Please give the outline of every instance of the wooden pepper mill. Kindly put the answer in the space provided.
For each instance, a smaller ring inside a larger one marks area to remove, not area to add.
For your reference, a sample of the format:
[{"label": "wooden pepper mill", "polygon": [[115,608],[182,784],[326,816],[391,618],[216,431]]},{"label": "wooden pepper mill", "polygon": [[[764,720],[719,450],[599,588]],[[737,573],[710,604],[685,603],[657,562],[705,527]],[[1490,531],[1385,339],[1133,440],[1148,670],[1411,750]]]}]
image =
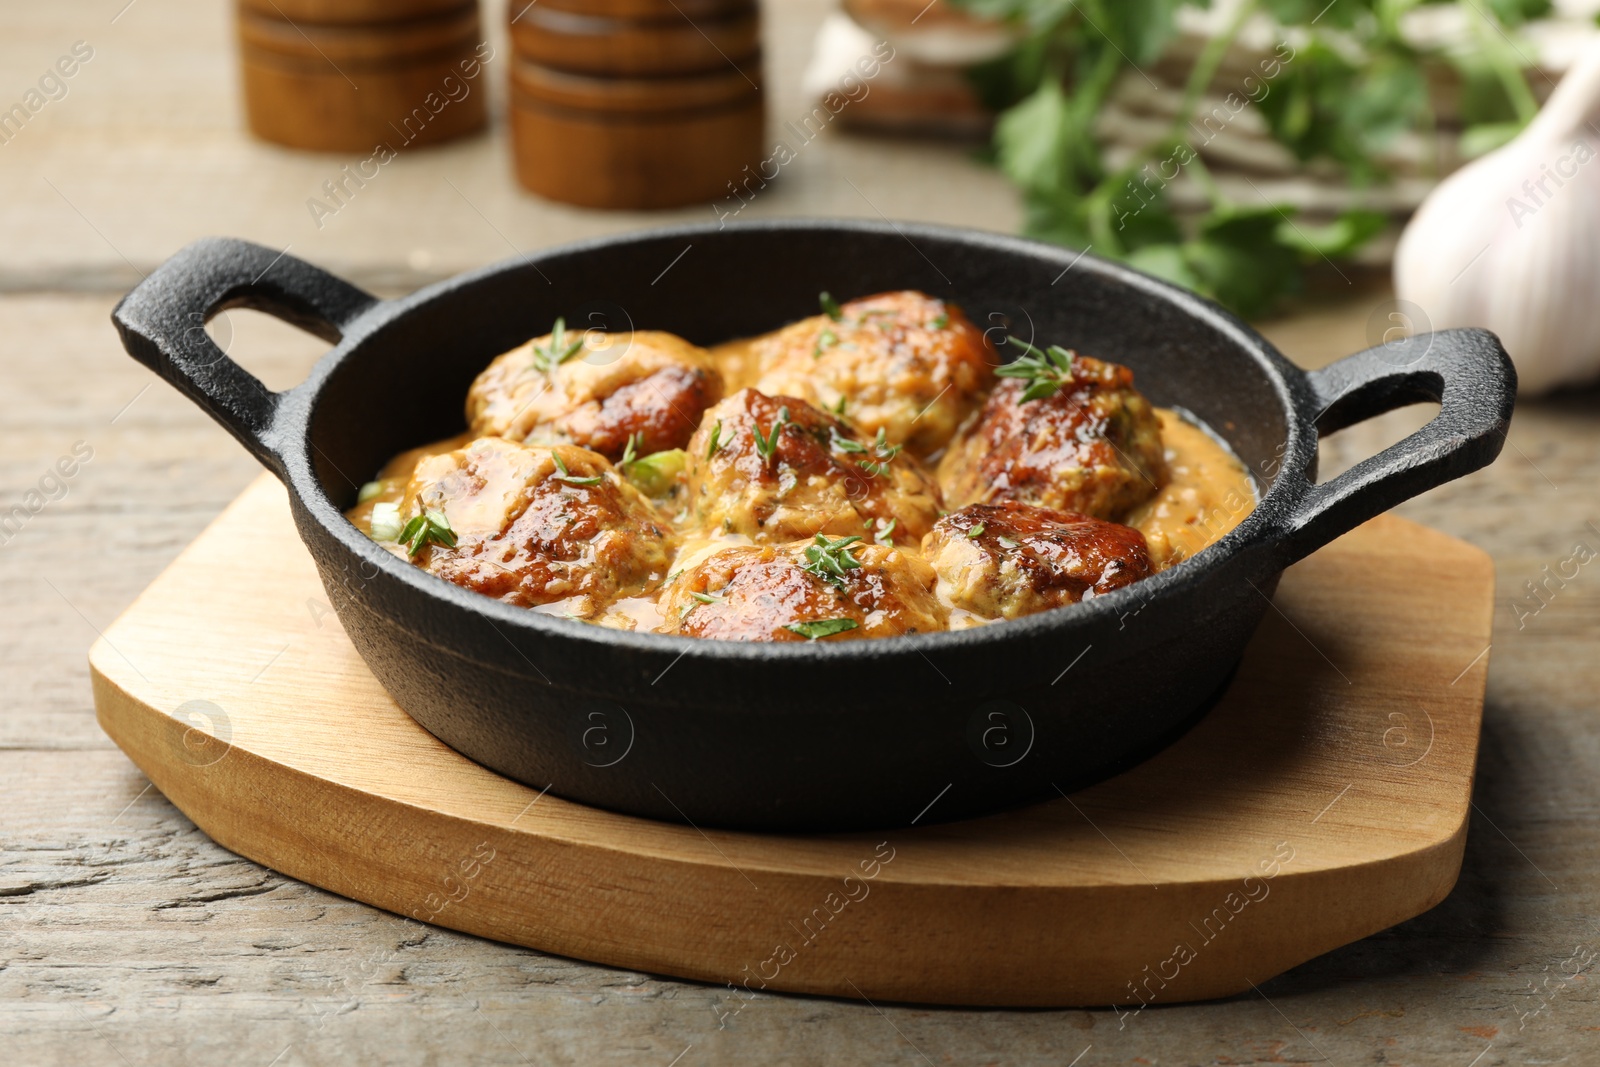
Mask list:
[{"label": "wooden pepper mill", "polygon": [[544,197],[581,206],[617,209],[660,209],[716,200],[761,160],[764,126],[759,13],[756,0],[541,0],[529,7],[514,1],[509,9],[513,56],[511,68],[511,124],[517,176],[526,188]]},{"label": "wooden pepper mill", "polygon": [[487,89],[480,76],[493,51],[484,39],[476,0],[236,0],[247,119],[258,137],[292,147],[322,151],[371,152],[381,144],[396,152],[409,146],[432,144],[481,129],[486,123]]}]

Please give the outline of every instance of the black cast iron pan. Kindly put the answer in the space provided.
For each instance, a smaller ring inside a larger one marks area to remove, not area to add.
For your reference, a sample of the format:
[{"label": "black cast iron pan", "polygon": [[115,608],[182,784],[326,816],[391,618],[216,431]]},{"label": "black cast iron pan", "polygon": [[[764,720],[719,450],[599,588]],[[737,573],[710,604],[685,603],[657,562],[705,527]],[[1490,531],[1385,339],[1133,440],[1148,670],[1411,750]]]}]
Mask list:
[{"label": "black cast iron pan", "polygon": [[[1515,374],[1495,336],[1457,329],[1378,346],[1309,374],[1296,369],[1256,333],[1207,301],[1121,266],[1023,239],[932,227],[851,222],[777,221],[728,227],[694,226],[588,241],[493,266],[384,302],[306,263],[245,241],[209,239],[183,249],[126,297],[113,314],[128,352],[194,399],[287,484],[296,523],[350,639],[397,704],[447,744],[496,771],[568,798],[643,816],[731,827],[833,830],[960,818],[1054,795],[1102,776],[1170,737],[1229,677],[1285,566],[1400,501],[1488,464],[1501,448],[1514,401]],[[974,321],[1127,364],[1154,404],[1187,408],[1224,437],[1262,486],[1260,506],[1227,537],[1180,566],[1092,602],[975,630],[853,642],[749,644],[620,632],[510,607],[450,585],[392,557],[343,518],[360,485],[397,451],[462,431],[465,390],[492,357],[549,329],[552,320],[671,331],[703,345],[755,334],[815,312],[820,289],[845,297],[916,287],[960,304]],[[335,344],[300,386],[275,394],[226,356],[199,325],[222,308],[264,309]],[[1443,405],[1427,427],[1324,484],[1313,484],[1318,435],[1421,399]]]}]

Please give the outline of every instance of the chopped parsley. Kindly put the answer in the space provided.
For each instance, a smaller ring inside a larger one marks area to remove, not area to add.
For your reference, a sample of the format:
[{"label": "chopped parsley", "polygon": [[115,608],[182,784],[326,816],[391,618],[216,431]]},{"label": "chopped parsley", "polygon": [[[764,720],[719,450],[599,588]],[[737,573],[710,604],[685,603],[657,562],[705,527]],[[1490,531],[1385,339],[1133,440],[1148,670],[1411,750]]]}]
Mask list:
[{"label": "chopped parsley", "polygon": [[801,568],[819,579],[840,588],[844,587],[847,570],[860,568],[861,564],[851,553],[851,546],[863,540],[858,534],[830,541],[825,535],[818,533],[813,544],[805,549],[806,562]]},{"label": "chopped parsley", "polygon": [[831,319],[836,322],[843,321],[843,312],[841,306],[826,290],[819,294],[819,301],[822,311]]},{"label": "chopped parsley", "polygon": [[558,471],[558,480],[574,486],[593,486],[598,485],[604,481],[604,475],[598,475],[587,477],[580,477],[572,475],[558,452],[552,449],[551,454],[554,463]]},{"label": "chopped parsley", "polygon": [[552,328],[548,346],[540,346],[536,344],[533,348],[533,366],[542,373],[549,374],[562,364],[570,360],[583,350],[585,342],[584,335],[580,333],[574,340],[569,341],[564,318],[557,318]]},{"label": "chopped parsley", "polygon": [[928,328],[932,330],[944,330],[949,324],[949,315],[947,311],[942,311],[928,324]]},{"label": "chopped parsley", "polygon": [[967,537],[971,539],[975,539],[981,536],[984,532],[986,528],[985,523],[979,522],[968,530]]},{"label": "chopped parsley", "polygon": [[788,407],[780,407],[777,418],[764,436],[758,424],[753,423],[752,428],[755,438],[757,451],[764,461],[771,463],[775,456],[780,433],[790,420]]},{"label": "chopped parsley", "polygon": [[453,548],[457,544],[457,538],[445,514],[441,511],[429,510],[407,522],[397,540],[406,547],[409,556],[414,557],[431,542]]},{"label": "chopped parsley", "polygon": [[690,595],[703,604],[709,604],[720,603],[726,600],[724,596],[695,591],[691,591]]},{"label": "chopped parsley", "polygon": [[721,439],[722,421],[718,418],[710,434],[706,460],[710,460],[721,448]]},{"label": "chopped parsley", "polygon": [[814,358],[821,358],[825,351],[839,343],[838,335],[829,327],[824,327],[818,338],[813,352]]},{"label": "chopped parsley", "polygon": [[876,534],[874,540],[879,544],[891,544],[893,534],[898,522],[898,518],[892,520]]},{"label": "chopped parsley", "polygon": [[1007,341],[1018,345],[1024,352],[1023,357],[996,369],[996,376],[1023,379],[1028,383],[1020,399],[1020,403],[1049,397],[1072,382],[1072,365],[1076,353],[1053,344],[1043,351],[1022,339],[1008,336]]},{"label": "chopped parsley", "polygon": [[856,629],[860,625],[854,620],[847,617],[787,624],[784,628],[811,641]]}]

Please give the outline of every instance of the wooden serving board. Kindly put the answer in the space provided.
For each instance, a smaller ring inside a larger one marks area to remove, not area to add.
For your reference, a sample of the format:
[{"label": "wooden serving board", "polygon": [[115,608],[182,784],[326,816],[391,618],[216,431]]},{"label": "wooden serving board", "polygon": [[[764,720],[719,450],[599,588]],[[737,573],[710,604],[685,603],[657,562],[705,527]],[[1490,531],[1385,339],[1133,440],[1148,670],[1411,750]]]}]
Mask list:
[{"label": "wooden serving board", "polygon": [[1493,576],[1487,555],[1445,535],[1390,516],[1375,520],[1289,571],[1228,695],[1182,739],[1136,769],[1062,799],[995,817],[864,834],[785,836],[701,830],[606,813],[519,785],[471,763],[424,732],[389,700],[348,643],[292,527],[283,489],[263,475],[107,631],[89,655],[101,725],[173,802],[221,845],[296,878],[425,922],[616,966],[729,984],[727,1013],[760,988],[890,1000],[989,1005],[1138,1005],[1225,996],[1433,907],[1452,889],[1462,858],[1487,667]]}]

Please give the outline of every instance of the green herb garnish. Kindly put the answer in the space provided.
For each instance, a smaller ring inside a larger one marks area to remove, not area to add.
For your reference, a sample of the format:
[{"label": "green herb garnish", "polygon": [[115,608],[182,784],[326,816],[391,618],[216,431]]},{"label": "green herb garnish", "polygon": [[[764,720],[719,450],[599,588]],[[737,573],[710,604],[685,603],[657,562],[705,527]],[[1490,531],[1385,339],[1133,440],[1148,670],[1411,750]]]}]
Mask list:
[{"label": "green herb garnish", "polygon": [[708,461],[719,451],[721,446],[720,439],[722,427],[722,423],[719,418],[716,422],[710,435],[707,453],[707,459]]},{"label": "green herb garnish", "polygon": [[691,591],[690,595],[700,602],[706,604],[720,603],[726,600],[724,596],[695,591]]},{"label": "green herb garnish", "polygon": [[1016,344],[1025,354],[1016,360],[996,369],[996,376],[1022,379],[1028,382],[1019,402],[1023,403],[1052,396],[1060,389],[1073,381],[1071,371],[1075,353],[1054,344],[1042,351],[1034,345],[1015,337],[1007,337],[1008,342]]},{"label": "green herb garnish", "polygon": [[1015,550],[1021,546],[1016,541],[1004,536],[999,536],[997,539],[999,544],[1006,549]]},{"label": "green herb garnish", "polygon": [[570,485],[577,486],[592,486],[597,485],[604,481],[603,475],[598,475],[586,477],[580,477],[572,475],[558,452],[552,449],[551,453],[552,459],[559,473],[558,479]]},{"label": "green herb garnish", "polygon": [[841,436],[836,429],[831,431],[829,444],[832,450],[849,453],[867,453],[867,446],[847,437]]},{"label": "green herb garnish", "polygon": [[941,311],[929,324],[929,328],[933,330],[944,330],[949,324],[949,315],[947,311]]},{"label": "green herb garnish", "polygon": [[902,449],[903,445],[891,445],[886,441],[886,428],[880,427],[872,447],[872,453],[876,458],[860,464],[862,470],[875,477],[887,472],[889,465],[898,455]]},{"label": "green herb garnish", "polygon": [[835,405],[828,410],[837,417],[841,419],[846,419],[847,396],[841,395]]},{"label": "green herb garnish", "polygon": [[981,536],[984,532],[986,528],[984,523],[980,522],[969,529],[967,537],[971,539],[975,539]]},{"label": "green herb garnish", "polygon": [[584,335],[580,333],[575,340],[569,341],[564,319],[558,317],[552,328],[548,347],[534,346],[533,351],[535,368],[545,374],[549,374],[562,364],[570,360],[583,350],[585,341]]},{"label": "green herb garnish", "polygon": [[620,469],[629,466],[638,459],[638,449],[643,443],[643,435],[641,431],[630,435],[626,442],[624,452],[617,465]]},{"label": "green herb garnish", "polygon": [[638,489],[650,496],[656,497],[663,496],[670,492],[687,463],[687,453],[680,449],[671,449],[650,454],[629,462],[623,469],[624,476]]},{"label": "green herb garnish", "polygon": [[876,534],[874,540],[880,544],[888,544],[893,543],[891,539],[898,522],[897,518],[892,520],[883,529]]},{"label": "green herb garnish", "polygon": [[825,327],[819,335],[813,352],[814,358],[820,358],[827,349],[838,344],[838,338],[831,328]]},{"label": "green herb garnish", "polygon": [[840,304],[826,291],[819,293],[819,301],[822,311],[835,322],[842,321],[843,313]]},{"label": "green herb garnish", "polygon": [[775,457],[779,435],[784,427],[789,424],[789,409],[785,406],[779,409],[777,418],[764,436],[758,424],[753,423],[752,428],[755,437],[758,454],[769,464]]},{"label": "green herb garnish", "polygon": [[397,540],[407,548],[408,555],[414,558],[431,542],[454,548],[458,540],[445,514],[435,510],[428,510],[406,523]]},{"label": "green herb garnish", "polygon": [[855,620],[847,618],[830,619],[787,624],[784,628],[806,638],[811,641],[856,629],[860,626]]},{"label": "green herb garnish", "polygon": [[850,546],[863,540],[858,534],[830,541],[824,534],[815,535],[815,543],[805,549],[806,562],[801,568],[822,580],[843,589],[847,570],[860,568],[861,564],[851,553]]}]

